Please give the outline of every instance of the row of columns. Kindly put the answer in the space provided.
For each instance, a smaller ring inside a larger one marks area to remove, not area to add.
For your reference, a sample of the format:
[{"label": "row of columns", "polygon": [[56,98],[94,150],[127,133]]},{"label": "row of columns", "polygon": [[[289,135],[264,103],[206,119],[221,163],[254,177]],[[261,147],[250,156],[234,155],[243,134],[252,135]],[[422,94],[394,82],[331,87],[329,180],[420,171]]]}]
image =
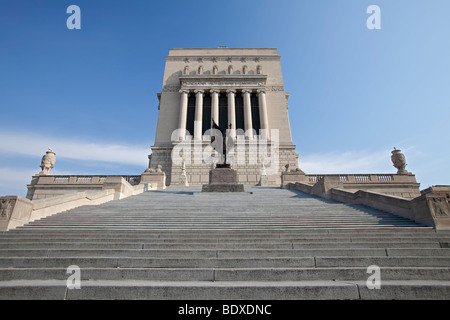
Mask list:
[{"label": "row of columns", "polygon": [[[193,90],[196,96],[195,115],[194,140],[202,140],[203,101],[204,90],[197,89],[199,90]],[[251,104],[251,89],[242,89],[244,108],[244,129],[249,140],[253,139]],[[259,106],[260,124],[262,129],[263,139],[269,139],[269,131],[267,113],[267,108],[265,95],[266,93],[264,89],[257,89]],[[183,89],[179,91],[181,95],[180,103],[179,124],[180,133],[179,140],[184,140],[186,127],[189,90]],[[230,89],[226,90],[228,102],[228,120],[230,127],[232,136],[235,137],[236,127],[235,99],[236,90]],[[211,99],[211,118],[219,125],[219,96],[220,90],[216,89],[210,89]]]}]

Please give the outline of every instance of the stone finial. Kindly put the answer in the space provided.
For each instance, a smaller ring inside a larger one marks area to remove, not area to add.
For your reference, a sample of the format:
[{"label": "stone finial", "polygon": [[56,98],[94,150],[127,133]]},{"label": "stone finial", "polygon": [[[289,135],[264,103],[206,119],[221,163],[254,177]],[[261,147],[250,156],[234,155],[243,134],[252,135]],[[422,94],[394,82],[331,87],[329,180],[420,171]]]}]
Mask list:
[{"label": "stone finial", "polygon": [[186,171],[185,158],[183,154],[182,165],[180,177],[180,185],[187,186],[189,186],[188,180],[186,175]]},{"label": "stone finial", "polygon": [[409,174],[409,172],[404,168],[407,166],[404,154],[400,152],[402,151],[398,149],[397,150],[394,146],[394,150],[390,153],[392,153],[391,158],[394,167],[398,169],[397,174]]},{"label": "stone finial", "polygon": [[47,152],[46,150],[46,154],[42,157],[41,163],[41,166],[40,166],[42,170],[39,174],[40,175],[49,175],[50,173],[50,171],[54,166],[56,159],[56,155],[49,147]]}]

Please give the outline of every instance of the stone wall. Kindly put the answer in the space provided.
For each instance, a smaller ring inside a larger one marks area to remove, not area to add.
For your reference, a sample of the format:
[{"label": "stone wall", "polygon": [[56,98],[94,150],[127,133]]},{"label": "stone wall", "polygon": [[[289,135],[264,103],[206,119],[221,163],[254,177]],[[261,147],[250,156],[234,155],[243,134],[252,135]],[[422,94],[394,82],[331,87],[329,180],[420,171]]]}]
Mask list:
[{"label": "stone wall", "polygon": [[[144,192],[148,189],[145,184],[141,184],[133,186],[122,177],[109,178],[109,183],[104,183],[101,190],[95,190],[77,191],[55,196],[32,200],[16,196],[8,196],[0,197],[0,231],[7,231],[23,225],[29,222],[51,215],[85,205],[97,205],[114,200],[121,199]],[[52,176],[44,176],[49,178]]]},{"label": "stone wall", "polygon": [[328,199],[351,204],[360,204],[397,215],[407,218],[419,223],[436,228],[438,230],[450,230],[450,205],[445,197],[441,195],[430,193],[424,194],[413,199],[408,199],[369,191],[361,190],[354,192],[336,187],[335,183],[333,187],[333,179],[323,179],[313,186],[306,183],[287,183],[285,187]]},{"label": "stone wall", "polygon": [[[260,181],[262,170],[261,155],[264,155],[265,170],[268,178],[268,185],[277,186],[281,185],[281,172],[285,171],[285,167],[288,163],[290,169],[295,170],[298,166],[298,156],[295,152],[295,146],[275,146],[270,142],[259,149],[257,142],[246,142],[235,146],[232,151],[228,154],[227,163],[231,163],[233,169],[237,170],[238,174],[238,182],[247,185],[258,185]],[[185,162],[186,174],[189,185],[200,185],[208,183],[209,176],[209,172],[213,166],[212,162],[218,163],[221,161],[218,153],[212,150],[209,146],[209,142],[202,143],[184,142],[174,146],[175,149],[169,148],[154,148],[151,156],[150,167],[154,169],[157,165],[161,165],[163,170],[166,174],[166,181],[167,185],[178,185],[180,182],[180,178],[182,170],[182,156],[185,155]],[[172,150],[174,150],[174,161],[172,161]]]},{"label": "stone wall", "polygon": [[332,182],[334,188],[341,188],[352,192],[356,192],[362,190],[385,194],[408,199],[412,199],[421,195],[420,188],[419,190],[420,185],[416,180],[414,174],[336,174],[314,175],[292,172],[284,172],[282,178],[282,185],[299,182],[309,184],[313,186],[317,184],[328,183]]}]

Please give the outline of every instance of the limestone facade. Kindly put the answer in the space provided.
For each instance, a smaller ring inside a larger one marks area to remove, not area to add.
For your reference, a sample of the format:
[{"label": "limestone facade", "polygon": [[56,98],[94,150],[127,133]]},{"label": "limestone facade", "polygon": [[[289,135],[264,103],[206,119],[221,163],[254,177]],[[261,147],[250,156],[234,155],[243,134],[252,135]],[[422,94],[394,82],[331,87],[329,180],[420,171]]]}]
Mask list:
[{"label": "limestone facade", "polygon": [[[288,101],[289,94],[285,92],[279,57],[275,48],[228,48],[220,47],[197,49],[171,49],[166,59],[162,90],[158,95],[160,104],[156,134],[148,167],[161,165],[167,177],[166,185],[179,184],[182,170],[179,148],[187,159],[185,163],[185,172],[189,185],[200,185],[208,182],[210,169],[221,160],[218,152],[211,149],[210,145],[212,121],[216,122],[221,128],[226,129],[235,146],[228,155],[233,168],[237,170],[239,183],[250,185],[257,185],[261,178],[262,158],[265,168],[270,170],[267,175],[269,184],[276,185],[281,184],[281,173],[287,163],[292,168],[298,168],[298,158],[292,141],[288,113]],[[198,154],[202,155],[200,161],[192,161]]]}]

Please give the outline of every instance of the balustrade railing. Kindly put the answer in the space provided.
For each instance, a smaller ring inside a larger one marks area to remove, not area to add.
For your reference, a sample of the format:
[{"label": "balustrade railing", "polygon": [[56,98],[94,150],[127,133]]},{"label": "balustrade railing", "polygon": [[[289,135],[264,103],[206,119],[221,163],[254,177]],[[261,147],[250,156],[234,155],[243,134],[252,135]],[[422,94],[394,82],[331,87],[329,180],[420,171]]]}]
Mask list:
[{"label": "balustrade railing", "polygon": [[[81,176],[53,176],[53,183],[58,184],[104,184],[107,180],[108,176],[96,176],[85,175]],[[132,185],[139,185],[141,178],[140,174],[135,176],[121,176]]]},{"label": "balustrade railing", "polygon": [[394,174],[330,174],[328,175],[307,175],[310,184],[314,184],[321,180],[325,176],[338,176],[340,181],[344,183],[362,183],[385,182],[394,182]]}]

